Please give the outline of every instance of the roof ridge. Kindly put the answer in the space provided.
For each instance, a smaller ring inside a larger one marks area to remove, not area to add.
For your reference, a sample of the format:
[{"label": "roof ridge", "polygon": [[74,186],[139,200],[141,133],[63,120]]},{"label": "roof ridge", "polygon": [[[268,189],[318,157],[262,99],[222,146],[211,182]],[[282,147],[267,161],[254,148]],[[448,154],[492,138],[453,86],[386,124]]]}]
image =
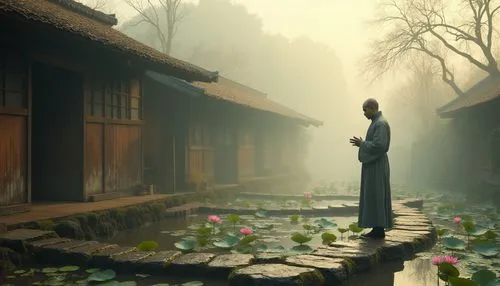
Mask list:
[{"label": "roof ridge", "polygon": [[118,20],[115,14],[107,14],[103,12],[93,9],[88,6],[83,4],[84,3],[77,2],[73,0],[47,0],[60,6],[77,13],[92,19],[106,25],[113,26],[117,24]]}]

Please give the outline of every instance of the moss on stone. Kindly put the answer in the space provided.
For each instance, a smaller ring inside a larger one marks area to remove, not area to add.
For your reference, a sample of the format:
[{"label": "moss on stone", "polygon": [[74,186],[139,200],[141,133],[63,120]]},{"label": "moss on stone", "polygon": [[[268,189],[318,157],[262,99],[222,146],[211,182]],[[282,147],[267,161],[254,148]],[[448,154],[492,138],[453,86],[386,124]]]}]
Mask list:
[{"label": "moss on stone", "polygon": [[344,258],[343,262],[342,263],[346,270],[348,276],[352,274],[356,271],[356,263],[350,258]]},{"label": "moss on stone", "polygon": [[299,275],[302,285],[324,285],[325,283],[325,279],[323,275],[319,270],[315,269],[314,271],[310,272],[302,273]]},{"label": "moss on stone", "polygon": [[64,220],[59,222],[55,224],[54,230],[59,236],[68,238],[77,239],[83,239],[85,238],[85,234],[80,225],[78,221],[72,220]]},{"label": "moss on stone", "polygon": [[41,220],[36,222],[38,226],[37,229],[45,230],[49,231],[54,230],[55,225],[54,221],[50,220]]}]

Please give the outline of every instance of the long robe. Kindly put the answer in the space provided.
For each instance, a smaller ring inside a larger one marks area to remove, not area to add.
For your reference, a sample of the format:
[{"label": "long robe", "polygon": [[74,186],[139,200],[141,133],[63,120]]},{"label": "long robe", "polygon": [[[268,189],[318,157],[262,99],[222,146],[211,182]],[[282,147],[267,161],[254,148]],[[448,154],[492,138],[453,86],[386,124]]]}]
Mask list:
[{"label": "long robe", "polygon": [[379,110],[368,129],[365,140],[361,142],[359,147],[358,158],[362,165],[360,195],[358,225],[363,228],[374,227],[378,227],[391,228],[393,224],[392,217],[391,192],[390,183],[390,168],[387,153],[389,149],[391,137],[390,126]]}]

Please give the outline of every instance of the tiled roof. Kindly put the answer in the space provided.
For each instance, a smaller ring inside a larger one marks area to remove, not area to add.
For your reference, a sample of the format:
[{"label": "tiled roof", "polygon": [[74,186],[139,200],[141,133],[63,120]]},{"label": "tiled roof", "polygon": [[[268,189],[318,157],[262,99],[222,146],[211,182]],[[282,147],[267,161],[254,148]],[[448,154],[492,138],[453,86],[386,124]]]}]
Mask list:
[{"label": "tiled roof", "polygon": [[489,76],[479,82],[471,88],[463,95],[457,98],[445,105],[441,107],[437,110],[438,114],[442,117],[453,117],[456,113],[468,108],[476,106],[481,104],[485,104],[491,101],[500,97],[500,76]]},{"label": "tiled roof", "polygon": [[173,73],[187,80],[210,81],[217,80],[218,73],[208,71],[189,63],[173,58],[135,40],[120,32],[112,28],[114,16],[105,14],[91,9],[72,0],[0,0],[0,14],[16,16],[31,22],[50,25],[62,31],[73,34],[110,48],[125,52],[149,63],[153,63],[158,71],[169,73]]},{"label": "tiled roof", "polygon": [[269,112],[300,121],[304,123],[316,126],[322,125],[322,122],[299,113],[287,107],[269,99],[261,92],[250,88],[230,80],[226,78],[220,77],[218,82],[207,83],[203,82],[195,82],[192,84],[202,89],[203,89],[208,96],[258,110]]}]

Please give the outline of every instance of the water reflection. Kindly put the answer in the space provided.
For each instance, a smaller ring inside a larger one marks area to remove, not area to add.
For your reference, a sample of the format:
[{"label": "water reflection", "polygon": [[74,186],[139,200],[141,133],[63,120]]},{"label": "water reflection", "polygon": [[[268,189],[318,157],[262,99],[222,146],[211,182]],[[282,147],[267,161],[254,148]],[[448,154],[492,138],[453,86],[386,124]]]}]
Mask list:
[{"label": "water reflection", "polygon": [[383,264],[375,269],[367,273],[357,275],[349,280],[347,284],[349,286],[366,286],[370,285],[389,286],[430,286],[436,285],[437,276],[434,267],[428,259],[417,258],[413,260],[404,262],[402,261]]}]

